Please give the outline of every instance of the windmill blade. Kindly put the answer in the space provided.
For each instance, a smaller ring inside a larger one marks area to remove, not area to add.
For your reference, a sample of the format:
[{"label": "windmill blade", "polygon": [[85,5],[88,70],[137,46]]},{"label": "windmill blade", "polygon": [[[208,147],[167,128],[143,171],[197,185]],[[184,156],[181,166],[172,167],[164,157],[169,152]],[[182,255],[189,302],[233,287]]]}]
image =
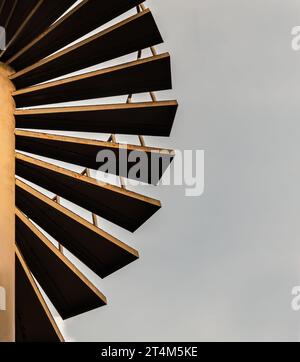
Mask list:
[{"label": "windmill blade", "polygon": [[[159,44],[163,41],[154,19],[149,9],[131,17],[95,35],[34,64],[34,59],[27,62],[34,65],[32,65],[16,73],[10,78],[14,83],[18,89],[30,86],[31,85],[44,82],[54,78],[86,68],[139,50]],[[28,56],[32,55],[31,51]]]},{"label": "windmill blade", "polygon": [[63,246],[84,263],[99,276],[103,278],[126,266],[138,258],[138,252],[125,244],[96,227],[72,212],[43,195],[21,181],[16,180],[16,206],[25,214],[55,239],[59,241]]},{"label": "windmill blade", "polygon": [[[2,54],[1,59],[2,62],[6,62],[13,56],[40,34],[46,29],[70,8],[77,0],[60,0],[58,1],[40,0],[32,13],[25,19],[23,24],[20,23],[21,31],[15,39],[13,43],[9,45],[6,51]],[[23,0],[21,2],[28,2]]]},{"label": "windmill blade", "polygon": [[16,342],[65,342],[41,294],[22,256],[18,249],[16,249]]},{"label": "windmill blade", "polygon": [[65,79],[23,89],[12,93],[18,107],[25,107],[64,102],[83,100],[95,98],[115,96],[152,91],[165,90],[172,88],[170,58],[169,53],[151,57],[108,68]]},{"label": "windmill blade", "polygon": [[[60,136],[24,131],[16,130],[16,149],[22,151],[54,159],[92,169],[97,170],[104,165],[105,166],[108,157],[114,158],[116,161],[115,167],[106,171],[121,176],[156,185],[159,181],[172,162],[175,155],[174,151],[162,149],[132,145],[128,145],[69,137]],[[140,173],[132,172],[140,165]],[[103,160],[100,159],[99,151],[103,152]]]},{"label": "windmill blade", "polygon": [[121,104],[59,108],[20,110],[15,111],[16,128],[29,129],[50,130],[71,131],[99,133],[125,134],[166,137],[170,136],[178,106],[177,101],[163,101],[159,102],[153,102]]},{"label": "windmill blade", "polygon": [[159,201],[125,190],[121,188],[103,183],[89,177],[78,174],[45,162],[40,161],[17,153],[16,158],[16,174],[21,177],[78,205],[85,209],[114,223],[132,232],[136,231],[143,224],[154,214],[160,209],[161,205]]},{"label": "windmill blade", "polygon": [[60,251],[30,222],[20,210],[16,209],[16,241],[19,249],[27,265],[39,284],[63,319],[70,318],[97,308],[106,305],[106,299],[103,294],[98,291]]},{"label": "windmill blade", "polygon": [[33,10],[38,5],[39,1],[40,0],[25,0],[27,1],[18,0],[15,5],[12,16],[9,21],[6,27],[6,41],[8,45],[12,39],[26,20]]},{"label": "windmill blade", "polygon": [[64,47],[106,23],[143,2],[145,0],[112,0],[108,1],[90,0],[84,0],[78,5],[58,21],[52,25],[49,29],[37,37],[29,44],[13,57],[6,62],[17,71],[32,64],[59,50]]}]

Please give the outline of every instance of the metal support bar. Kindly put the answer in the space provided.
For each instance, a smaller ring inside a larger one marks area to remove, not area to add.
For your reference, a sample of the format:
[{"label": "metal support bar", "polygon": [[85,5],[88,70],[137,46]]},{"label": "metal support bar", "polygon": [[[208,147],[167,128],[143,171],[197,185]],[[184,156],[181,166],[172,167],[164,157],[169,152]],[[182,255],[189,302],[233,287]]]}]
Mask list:
[{"label": "metal support bar", "polygon": [[[57,194],[55,197],[54,195],[53,201],[57,203],[58,204],[60,204],[61,200],[61,199]],[[63,254],[64,252],[63,246],[58,242],[58,247],[60,252]]]},{"label": "metal support bar", "polygon": [[[96,214],[92,213],[92,217],[93,225],[97,227],[98,229],[99,227],[98,219]],[[81,174],[84,176],[86,175],[87,177],[91,177],[91,173],[89,169],[86,168]]]}]

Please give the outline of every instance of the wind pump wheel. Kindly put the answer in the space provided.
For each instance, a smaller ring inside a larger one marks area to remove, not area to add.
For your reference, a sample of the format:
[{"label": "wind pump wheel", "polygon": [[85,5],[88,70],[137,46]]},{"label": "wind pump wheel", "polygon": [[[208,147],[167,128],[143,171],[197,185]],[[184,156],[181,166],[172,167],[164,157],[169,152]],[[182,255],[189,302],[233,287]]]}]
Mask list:
[{"label": "wind pump wheel", "polygon": [[[157,101],[154,92],[171,88],[170,54],[157,54],[154,47],[163,41],[151,12],[142,5],[143,0],[85,0],[80,2],[73,0],[0,0],[0,25],[6,29],[6,49],[0,53],[0,193],[1,197],[0,222],[0,286],[6,290],[6,312],[0,311],[0,341],[64,341],[42,295],[43,290],[63,320],[106,305],[106,299],[69,260],[64,253],[65,248],[102,279],[138,259],[138,252],[102,230],[97,220],[101,217],[133,233],[161,208],[161,202],[127,190],[122,182],[120,187],[97,181],[91,177],[91,171],[99,168],[96,156],[100,150],[112,151],[118,160],[125,145],[118,143],[115,134],[138,135],[141,145],[128,145],[129,153],[126,161],[128,169],[137,164],[130,159],[130,152],[148,156],[149,173],[143,182],[157,184],[174,158],[174,152],[145,146],[144,135],[166,137],[170,135],[177,108],[177,101]],[[128,95],[127,103],[61,107],[60,103]],[[137,60],[93,71],[86,68],[136,52]],[[60,204],[61,197],[91,212],[91,223]],[[68,132],[112,134],[107,141],[97,141],[68,136]],[[95,31],[117,17],[136,8],[137,12],[125,20]],[[132,94],[151,92],[151,102],[132,103]],[[82,167],[82,172],[77,173],[58,166],[58,162],[64,162]],[[150,159],[155,154],[160,166],[156,174],[151,174]],[[120,167],[114,172],[122,180],[131,176]],[[144,58],[141,50],[151,48],[152,56]],[[66,135],[50,134],[42,131],[65,131]],[[56,197],[47,197],[47,190]],[[78,70],[80,75],[69,76]]]}]

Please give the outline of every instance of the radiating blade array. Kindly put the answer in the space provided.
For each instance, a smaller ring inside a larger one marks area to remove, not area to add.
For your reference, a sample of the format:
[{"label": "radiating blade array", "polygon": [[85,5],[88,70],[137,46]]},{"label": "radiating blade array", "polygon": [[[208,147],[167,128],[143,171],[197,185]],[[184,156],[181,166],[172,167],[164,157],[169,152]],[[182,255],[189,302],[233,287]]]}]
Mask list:
[{"label": "radiating blade array", "polygon": [[[130,179],[152,185],[157,185],[173,161],[175,154],[172,150],[146,146],[144,136],[170,137],[178,105],[174,100],[159,101],[153,92],[169,90],[172,86],[170,54],[158,54],[155,49],[163,40],[152,14],[143,4],[143,0],[58,0],[0,0],[0,25],[6,29],[6,48],[0,52],[0,62],[7,66],[9,77],[15,88],[12,94],[15,103],[16,139],[16,341],[64,341],[42,295],[43,291],[63,320],[106,305],[106,298],[77,268],[66,256],[64,248],[100,277],[104,278],[138,259],[138,252],[102,229],[98,217],[103,218],[131,232],[135,232],[162,207],[159,201],[126,189],[124,179]],[[119,177],[121,186],[112,185],[92,177],[90,170],[100,171]],[[60,203],[61,198],[86,210],[91,214],[92,224]],[[90,100],[127,96],[127,102],[98,104],[89,104]],[[117,142],[116,134],[138,136],[140,144],[122,144]],[[73,136],[75,132],[112,135],[103,141]],[[104,169],[107,154],[113,155],[116,162],[115,169]],[[132,102],[133,94],[145,94],[151,95],[151,101]],[[82,171],[75,172],[60,166],[61,162],[82,167]],[[143,51],[149,48],[152,55],[143,57]],[[78,101],[82,103],[69,106],[63,104]],[[117,60],[113,65],[100,64]],[[62,135],[50,133],[61,130]],[[48,192],[56,196],[51,199]]]}]

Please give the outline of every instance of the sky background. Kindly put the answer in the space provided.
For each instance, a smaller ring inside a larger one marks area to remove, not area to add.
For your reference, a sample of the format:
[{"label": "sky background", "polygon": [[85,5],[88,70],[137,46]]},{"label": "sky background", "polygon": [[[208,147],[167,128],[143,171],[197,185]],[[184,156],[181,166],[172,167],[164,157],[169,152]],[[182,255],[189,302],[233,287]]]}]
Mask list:
[{"label": "sky background", "polygon": [[300,0],[280,0],[152,0],[145,3],[151,8],[165,41],[158,49],[171,52],[174,90],[157,95],[159,99],[178,99],[180,106],[171,139],[145,138],[148,144],[183,150],[205,150],[205,193],[200,197],[186,198],[184,187],[144,188],[144,193],[162,200],[163,209],[133,235],[103,221],[102,227],[140,251],[141,259],[102,281],[82,266],[78,264],[109,299],[109,306],[63,322],[57,319],[68,341],[80,341],[300,341],[300,314],[291,310],[292,288],[300,284],[300,54],[291,49],[291,29],[300,23]]}]

